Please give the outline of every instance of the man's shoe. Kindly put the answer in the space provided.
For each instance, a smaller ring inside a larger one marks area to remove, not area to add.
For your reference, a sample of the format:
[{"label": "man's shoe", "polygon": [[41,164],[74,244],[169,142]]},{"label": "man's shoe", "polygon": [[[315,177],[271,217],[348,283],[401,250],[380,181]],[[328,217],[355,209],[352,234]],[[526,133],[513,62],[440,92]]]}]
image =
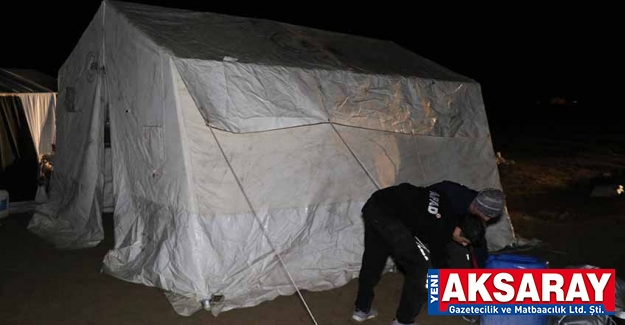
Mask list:
[{"label": "man's shoe", "polygon": [[363,322],[367,320],[371,319],[377,316],[378,313],[376,309],[372,308],[368,312],[364,312],[357,309],[353,312],[352,319],[358,322]]},{"label": "man's shoe", "polygon": [[418,323],[412,323],[408,324],[400,323],[396,318],[391,325],[418,325]]},{"label": "man's shoe", "polygon": [[479,320],[479,316],[475,315],[464,315],[466,316],[462,316],[462,319],[469,323],[473,324],[477,324]]}]

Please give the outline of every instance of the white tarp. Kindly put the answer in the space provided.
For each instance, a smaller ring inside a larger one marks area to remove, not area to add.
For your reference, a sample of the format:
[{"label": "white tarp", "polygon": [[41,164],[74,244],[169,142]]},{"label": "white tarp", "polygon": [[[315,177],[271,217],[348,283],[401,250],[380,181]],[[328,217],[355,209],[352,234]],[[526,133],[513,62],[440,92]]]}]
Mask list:
[{"label": "white tarp", "polygon": [[35,149],[38,155],[42,155],[52,152],[52,145],[56,140],[56,125],[55,121],[56,107],[56,93],[51,92],[49,93],[2,93],[0,96],[14,96],[19,98],[24,110]]},{"label": "white tarp", "polygon": [[[111,129],[111,158],[116,246],[104,257],[104,271],[118,278],[164,289],[180,314],[188,315],[200,309],[200,301],[217,294],[226,297],[218,311],[251,306],[295,290],[273,250],[277,250],[299,289],[322,290],[339,287],[358,275],[364,239],[360,208],[375,189],[403,182],[426,185],[446,178],[476,188],[500,186],[479,84],[405,51],[392,43],[356,38],[263,21],[129,4],[105,2],[60,72],[60,86],[57,158],[51,202],[38,209],[29,228],[62,248],[92,247],[102,239],[101,212],[105,204],[106,162],[103,141],[104,110],[109,109]],[[502,248],[515,240],[507,216],[487,232],[492,249]],[[318,47],[319,51],[289,51],[288,46]],[[235,62],[222,60],[225,55],[239,59]]]},{"label": "white tarp", "polygon": [[52,152],[52,145],[56,140],[56,125],[55,120],[56,110],[56,93],[30,93],[26,94],[16,94],[21,100],[29,126],[38,156]]}]

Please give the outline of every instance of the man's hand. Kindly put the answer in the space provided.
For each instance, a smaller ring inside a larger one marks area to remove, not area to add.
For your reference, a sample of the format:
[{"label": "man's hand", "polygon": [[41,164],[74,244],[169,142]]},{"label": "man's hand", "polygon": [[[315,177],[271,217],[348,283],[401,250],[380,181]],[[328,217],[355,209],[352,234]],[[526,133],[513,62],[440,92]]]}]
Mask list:
[{"label": "man's hand", "polygon": [[453,240],[460,244],[464,246],[466,246],[470,244],[470,241],[462,235],[462,232],[460,228],[459,227],[455,227],[452,237]]}]

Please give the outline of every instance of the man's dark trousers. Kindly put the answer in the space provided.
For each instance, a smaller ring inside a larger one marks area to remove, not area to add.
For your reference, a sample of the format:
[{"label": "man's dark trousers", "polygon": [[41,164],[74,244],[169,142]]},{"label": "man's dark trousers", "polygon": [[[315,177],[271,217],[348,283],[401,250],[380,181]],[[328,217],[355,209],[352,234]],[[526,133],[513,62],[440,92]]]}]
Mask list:
[{"label": "man's dark trousers", "polygon": [[359,288],[355,305],[357,309],[366,312],[370,310],[374,295],[374,287],[378,284],[389,256],[392,257],[399,270],[404,274],[404,281],[399,306],[396,313],[397,320],[402,323],[411,324],[419,313],[427,298],[426,282],[429,263],[423,255],[410,231],[398,220],[385,215],[374,209],[369,209],[363,216],[365,227],[365,250],[363,255],[362,266],[359,277]]}]

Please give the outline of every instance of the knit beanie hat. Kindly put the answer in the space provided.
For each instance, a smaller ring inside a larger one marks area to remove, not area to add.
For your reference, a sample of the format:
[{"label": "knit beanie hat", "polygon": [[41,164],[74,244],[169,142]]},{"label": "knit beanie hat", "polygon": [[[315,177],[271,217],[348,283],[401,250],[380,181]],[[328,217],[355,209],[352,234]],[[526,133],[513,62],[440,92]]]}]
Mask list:
[{"label": "knit beanie hat", "polygon": [[490,188],[480,190],[473,202],[477,210],[481,212],[485,215],[489,217],[494,218],[500,216],[503,211],[504,207],[505,195],[501,190]]}]

